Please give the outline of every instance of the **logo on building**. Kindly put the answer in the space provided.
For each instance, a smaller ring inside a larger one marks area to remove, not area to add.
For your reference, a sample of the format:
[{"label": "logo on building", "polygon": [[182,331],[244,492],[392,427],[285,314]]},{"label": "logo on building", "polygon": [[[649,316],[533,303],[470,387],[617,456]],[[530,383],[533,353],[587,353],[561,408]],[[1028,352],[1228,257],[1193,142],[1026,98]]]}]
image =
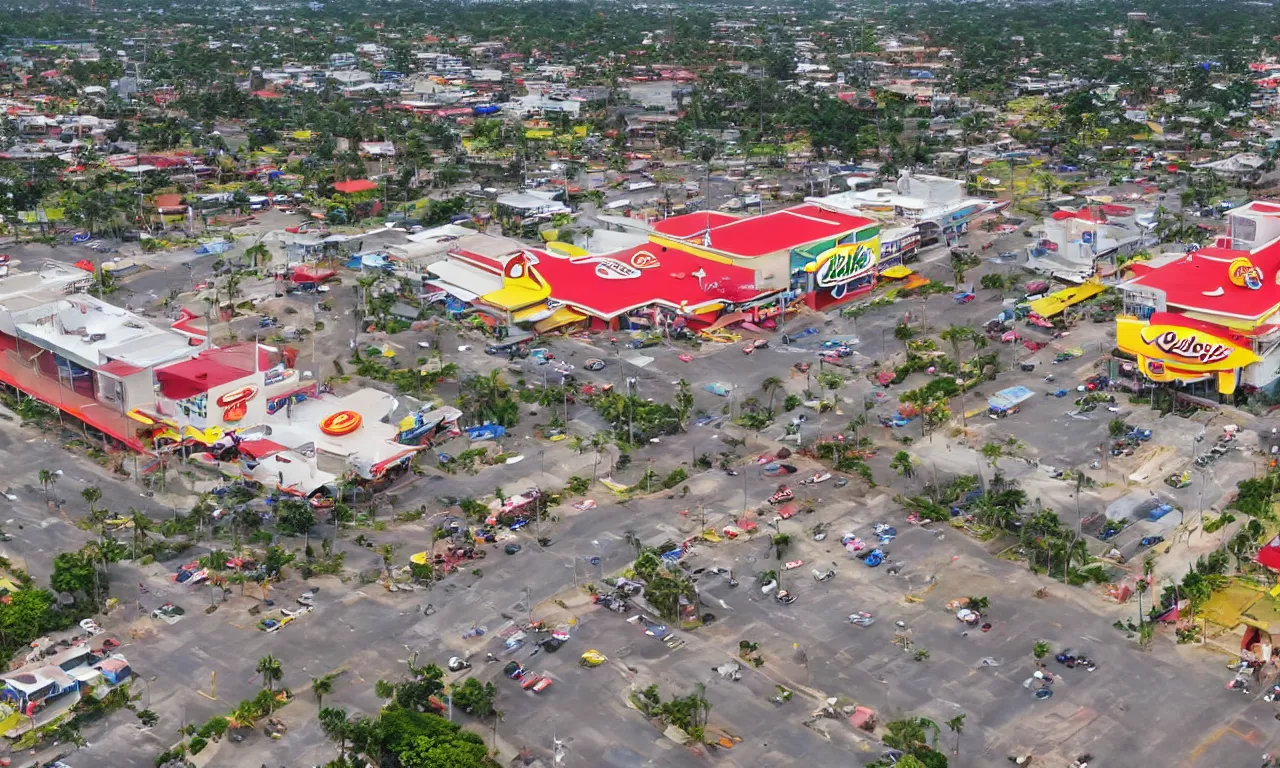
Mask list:
[{"label": "logo on building", "polygon": [[1167,330],[1156,333],[1148,333],[1149,329],[1143,331],[1142,337],[1145,342],[1168,354],[1195,361],[1202,365],[1210,365],[1224,361],[1229,358],[1234,350],[1232,346],[1216,341],[1205,341],[1196,333],[1186,333],[1173,330]]},{"label": "logo on building", "polygon": [[865,275],[873,269],[878,259],[878,242],[874,240],[837,246],[819,256],[816,282],[819,287],[828,288],[845,284]]},{"label": "logo on building", "polygon": [[641,250],[634,253],[630,258],[630,265],[640,270],[654,268],[660,265],[657,257],[648,251]]},{"label": "logo on building", "polygon": [[1228,267],[1229,278],[1233,284],[1253,290],[1261,290],[1263,277],[1261,270],[1254,265],[1248,258],[1240,257],[1231,261]]},{"label": "logo on building", "polygon": [[[597,277],[613,280],[632,279],[639,278],[642,270],[611,258],[588,256],[570,259],[570,263],[576,265],[587,265],[594,264],[594,271]],[[654,264],[645,266],[656,266],[656,258]]]}]

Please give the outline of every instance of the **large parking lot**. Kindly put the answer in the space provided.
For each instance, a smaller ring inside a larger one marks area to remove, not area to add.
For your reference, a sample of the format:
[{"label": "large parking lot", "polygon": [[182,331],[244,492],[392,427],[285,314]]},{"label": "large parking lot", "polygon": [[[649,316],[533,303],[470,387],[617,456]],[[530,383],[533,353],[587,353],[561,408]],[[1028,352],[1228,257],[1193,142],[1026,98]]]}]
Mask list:
[{"label": "large parking lot", "polygon": [[[210,548],[208,540],[173,562],[115,566],[113,591],[123,604],[102,622],[120,638],[160,724],[139,732],[124,715],[88,730],[86,760],[114,766],[149,766],[180,725],[225,713],[258,689],[255,661],[267,652],[279,657],[296,699],[280,713],[291,732],[279,741],[252,734],[242,743],[216,744],[209,764],[319,764],[336,754],[317,726],[310,679],[336,672],[338,683],[324,704],[372,714],[380,706],[373,684],[404,675],[411,654],[439,663],[456,654],[471,657],[474,675],[497,683],[501,723],[467,721],[508,757],[523,749],[546,757],[557,737],[577,764],[610,766],[693,765],[706,759],[666,737],[629,704],[629,693],[655,683],[666,698],[705,686],[713,732],[742,740],[718,756],[735,765],[791,765],[800,757],[819,765],[872,762],[883,749],[874,736],[847,723],[848,706],[869,706],[881,722],[916,714],[941,722],[965,713],[958,765],[996,765],[1010,754],[1030,752],[1058,766],[1087,751],[1116,764],[1235,765],[1269,747],[1270,709],[1222,689],[1217,658],[1161,639],[1146,653],[1111,624],[1137,618],[1136,606],[1106,600],[1102,588],[1071,588],[1028,571],[1024,563],[995,556],[1011,545],[1005,538],[981,543],[952,528],[908,525],[897,495],[965,473],[1017,482],[1035,507],[1053,508],[1069,524],[1098,520],[1119,499],[1144,493],[1179,509],[1155,522],[1138,519],[1118,536],[1087,541],[1095,556],[1115,547],[1131,558],[1145,535],[1174,540],[1257,469],[1250,422],[1233,449],[1179,490],[1162,484],[1163,478],[1188,468],[1230,420],[1214,413],[1162,417],[1119,393],[1115,411],[1077,412],[1075,387],[1103,369],[1099,356],[1112,348],[1112,325],[1083,323],[1039,352],[1000,343],[999,375],[952,406],[969,417],[924,436],[917,420],[898,428],[876,426],[898,408],[898,394],[930,380],[921,372],[888,389],[875,385],[867,373],[903,351],[892,330],[904,318],[927,334],[950,324],[981,326],[1015,298],[980,289],[977,300],[959,305],[945,294],[907,300],[851,318],[805,312],[785,325],[793,336],[812,326],[817,334],[743,354],[740,343],[627,348],[627,333],[553,338],[545,344],[584,384],[610,384],[667,402],[680,378],[691,382],[695,400],[690,429],[634,450],[629,468],[616,470],[619,448],[580,449],[538,438],[532,426],[551,416],[528,404],[502,448],[526,460],[448,476],[432,468],[394,493],[397,509],[427,505],[426,518],[363,533],[367,547],[345,533],[337,547],[347,554],[348,578],[287,579],[268,595],[279,606],[318,586],[316,610],[273,635],[255,629],[261,596],[236,591],[207,615],[213,592],[172,583],[174,568]],[[639,493],[622,503],[602,484],[587,491],[596,508],[558,507],[538,532],[553,541],[543,548],[528,529],[514,536],[524,549],[511,557],[495,546],[474,571],[464,568],[425,592],[392,593],[352,575],[381,565],[372,548],[391,542],[397,564],[429,545],[443,510],[438,499],[564,486],[572,475],[635,482],[650,466],[661,476],[681,467],[691,475],[670,492]],[[91,534],[77,527],[80,488],[100,484],[112,510],[136,506],[159,518],[173,511],[29,430],[0,423],[0,448],[26,469],[14,477],[9,556],[27,557],[38,579],[55,552],[80,546]],[[730,568],[740,584],[701,570],[700,603],[715,620],[664,645],[622,616],[593,605],[586,587],[623,572],[635,558],[630,539],[657,546],[741,522],[746,509],[756,535],[695,545],[684,558],[690,569]],[[804,412],[799,446],[849,430],[868,403],[874,488],[855,478],[847,486],[798,484],[819,465],[795,456],[798,506],[814,510],[777,523],[765,501],[781,481],[762,472],[755,457],[776,454],[789,417]],[[830,338],[849,344],[833,413],[801,408],[756,435],[717,418],[752,397],[764,403],[767,376],[784,380],[775,400],[817,389],[817,358]],[[407,333],[391,340],[399,348],[432,338],[467,375],[500,368],[510,381],[537,387],[551,366],[483,354],[483,338],[463,330],[452,335]],[[1063,669],[1052,698],[1039,700],[1022,684],[1036,671],[1031,649],[1039,640],[1093,657],[1097,672]],[[531,617],[566,628],[573,639],[557,653],[501,652],[504,633]],[[875,522],[896,526],[886,565],[869,568],[840,548],[843,533],[871,540]],[[782,586],[798,599],[787,606],[762,591],[756,573],[777,569],[770,524],[792,537],[785,559],[804,563],[782,574]],[[517,660],[555,681],[541,696],[522,690],[483,659],[489,652]],[[1018,414],[997,421],[983,414],[985,397],[1017,384],[1034,390]],[[1151,429],[1155,436],[1128,456],[1109,456],[1111,420]],[[736,657],[742,640],[757,643],[764,663],[733,682],[713,670]],[[354,325],[341,314],[317,342],[316,362],[341,355]],[[988,597],[987,632],[957,622],[951,600]],[[582,402],[568,405],[568,431],[584,436],[608,426]],[[51,494],[67,500],[63,512],[47,509],[35,474],[42,465],[65,470]],[[697,456],[730,454],[737,475],[695,469]],[[188,609],[172,626],[145,615],[168,600]],[[941,280],[950,272],[945,255],[933,250],[918,268]],[[901,479],[889,462],[903,448],[915,459],[917,477]],[[1169,557],[1171,576],[1204,546],[1198,541]],[[596,670],[579,667],[577,657],[590,647],[610,658]],[[1093,482],[1079,490],[1057,470],[1083,471]],[[829,696],[836,699],[835,718],[812,715]],[[876,619],[865,629],[846,620],[856,610]],[[1223,716],[1210,723],[1199,717],[1208,699]],[[978,453],[989,442],[1005,446],[995,461]],[[1082,349],[1081,357],[1054,365],[1056,353]],[[607,361],[603,371],[582,370],[590,356]],[[815,568],[836,570],[829,581],[815,581]],[[706,390],[715,383],[728,387],[728,398]],[[812,539],[818,523],[829,532],[822,543]],[[483,637],[463,639],[474,626],[487,629]],[[775,704],[781,685],[796,695]]]}]

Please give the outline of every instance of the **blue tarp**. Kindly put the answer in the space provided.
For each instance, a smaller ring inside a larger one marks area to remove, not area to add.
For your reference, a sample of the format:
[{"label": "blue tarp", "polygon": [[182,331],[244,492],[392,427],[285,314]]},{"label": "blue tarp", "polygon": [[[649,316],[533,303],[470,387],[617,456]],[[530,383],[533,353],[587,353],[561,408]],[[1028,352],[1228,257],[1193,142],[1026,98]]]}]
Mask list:
[{"label": "blue tarp", "polygon": [[345,265],[347,268],[355,270],[366,269],[389,269],[391,265],[388,258],[385,254],[378,252],[372,252],[368,253],[362,253],[353,255]]},{"label": "blue tarp", "polygon": [[199,255],[203,255],[220,254],[228,251],[233,247],[230,242],[220,240],[202,244],[195,249],[195,253]]},{"label": "blue tarp", "polygon": [[474,441],[483,440],[491,440],[500,438],[505,435],[505,428],[497,424],[486,424],[466,429],[469,439]]},{"label": "blue tarp", "polygon": [[1148,512],[1148,519],[1152,521],[1158,520],[1173,510],[1173,506],[1166,504],[1162,504]]},{"label": "blue tarp", "polygon": [[988,398],[988,403],[991,408],[1009,408],[1031,398],[1035,394],[1025,386],[1015,386],[1000,391]]}]

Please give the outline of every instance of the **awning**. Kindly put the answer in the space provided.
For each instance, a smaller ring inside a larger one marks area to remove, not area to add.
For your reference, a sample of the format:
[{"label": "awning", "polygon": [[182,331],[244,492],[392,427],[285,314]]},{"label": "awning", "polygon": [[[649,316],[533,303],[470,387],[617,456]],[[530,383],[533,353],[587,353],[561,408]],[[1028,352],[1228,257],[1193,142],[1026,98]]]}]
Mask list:
[{"label": "awning", "polygon": [[525,308],[545,300],[546,296],[546,291],[539,291],[515,285],[510,285],[505,288],[481,295],[482,300],[491,305],[510,312]]},{"label": "awning", "polygon": [[426,270],[447,283],[456,286],[477,296],[481,296],[500,290],[503,285],[502,278],[498,275],[490,273],[453,261],[441,261],[428,266]]},{"label": "awning", "polygon": [[544,333],[586,319],[586,315],[580,313],[571,309],[562,307],[558,309],[549,317],[536,323],[534,327],[538,333]]},{"label": "awning", "polygon": [[913,270],[901,265],[895,265],[880,272],[881,277],[892,279],[904,279],[913,274]]},{"label": "awning", "polygon": [[697,315],[708,314],[720,311],[724,308],[724,304],[720,302],[713,302],[713,303],[697,308],[691,312]]},{"label": "awning", "polygon": [[430,280],[425,284],[446,292],[452,296],[465,302],[472,302],[479,298],[477,294],[442,280]]},{"label": "awning", "polygon": [[551,317],[556,311],[543,302],[518,311],[512,314],[512,320],[517,323],[524,322],[538,322]]}]

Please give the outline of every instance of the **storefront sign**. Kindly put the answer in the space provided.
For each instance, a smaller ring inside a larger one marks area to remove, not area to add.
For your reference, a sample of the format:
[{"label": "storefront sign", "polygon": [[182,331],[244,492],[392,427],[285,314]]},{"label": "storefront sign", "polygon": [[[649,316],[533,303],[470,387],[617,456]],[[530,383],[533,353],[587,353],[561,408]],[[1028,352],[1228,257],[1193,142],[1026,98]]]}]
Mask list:
[{"label": "storefront sign", "polygon": [[1251,350],[1240,347],[1226,340],[1198,330],[1174,326],[1160,325],[1151,325],[1142,329],[1138,335],[1147,348],[1138,351],[1143,355],[1163,360],[1174,367],[1200,371],[1232,369],[1251,364],[1259,359]]},{"label": "storefront sign", "polygon": [[818,256],[816,282],[819,287],[828,288],[848,283],[871,272],[877,262],[879,249],[878,238],[866,241],[837,246]]},{"label": "storefront sign", "polygon": [[1139,369],[1153,381],[1190,383],[1214,374],[1217,378],[1218,392],[1226,394],[1233,392],[1238,382],[1238,371],[1260,361],[1260,357],[1251,349],[1246,338],[1235,336],[1225,329],[1220,333],[1214,333],[1211,328],[1189,321],[1184,325],[1171,313],[1155,313],[1150,324],[1134,316],[1117,317],[1117,347],[1137,358]]}]

